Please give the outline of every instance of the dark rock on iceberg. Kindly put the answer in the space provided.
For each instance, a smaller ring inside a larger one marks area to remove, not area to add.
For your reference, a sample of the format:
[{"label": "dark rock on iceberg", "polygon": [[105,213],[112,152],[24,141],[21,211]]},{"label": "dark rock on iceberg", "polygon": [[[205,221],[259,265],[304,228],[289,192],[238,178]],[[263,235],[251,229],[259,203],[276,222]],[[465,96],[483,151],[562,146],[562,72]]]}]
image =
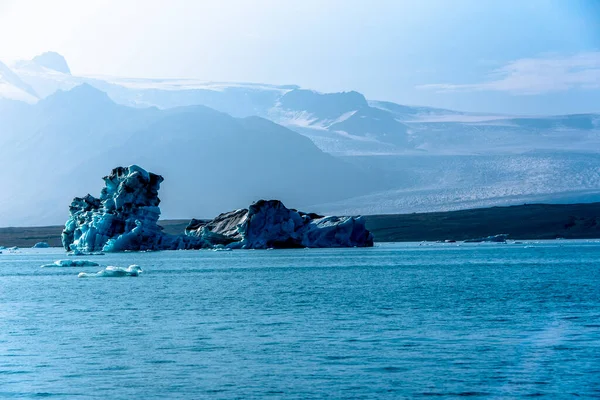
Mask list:
[{"label": "dark rock on iceberg", "polygon": [[129,167],[117,167],[104,179],[106,185],[98,199],[88,194],[82,198],[76,197],[70,205],[70,215],[62,234],[63,245],[67,251],[86,254],[97,251],[114,252],[129,250],[137,251],[211,248],[248,249],[321,247],[373,247],[373,235],[365,228],[365,221],[360,217],[326,217],[315,214],[309,214],[286,208],[279,200],[259,201],[247,208],[222,214],[210,221],[192,220],[182,235],[167,235],[158,224],[160,213],[158,191],[163,178],[134,165]]},{"label": "dark rock on iceberg", "polygon": [[261,200],[253,204],[249,208],[222,214],[211,221],[206,223],[193,219],[186,229],[186,235],[200,238],[213,245],[225,245],[231,248],[256,249],[276,248],[361,247],[368,247],[373,246],[373,235],[366,229],[364,219],[360,217],[325,217],[315,214],[309,214],[286,208],[279,200]]}]

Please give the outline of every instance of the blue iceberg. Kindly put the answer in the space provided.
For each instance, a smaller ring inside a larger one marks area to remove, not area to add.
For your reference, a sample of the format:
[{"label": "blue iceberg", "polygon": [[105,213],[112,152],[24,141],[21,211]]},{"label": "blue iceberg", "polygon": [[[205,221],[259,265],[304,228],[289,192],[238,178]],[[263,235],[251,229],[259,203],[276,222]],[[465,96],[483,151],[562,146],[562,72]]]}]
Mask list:
[{"label": "blue iceberg", "polygon": [[105,185],[99,199],[89,195],[81,198],[77,196],[72,202],[70,208],[70,216],[62,233],[62,243],[66,250],[81,254],[92,253],[100,251],[108,252],[183,249],[201,247],[199,241],[184,235],[166,235],[158,224],[160,213],[158,193],[163,177],[146,171],[138,166],[133,165],[128,167],[120,167],[113,169],[110,175],[104,177]]},{"label": "blue iceberg", "polygon": [[193,249],[256,249],[279,248],[358,247],[373,247],[373,236],[366,228],[364,219],[360,217],[335,217],[303,212],[287,208],[279,200],[259,200],[248,208],[221,214],[211,221],[192,220],[181,235],[167,235],[158,224],[160,213],[158,193],[163,177],[146,171],[137,165],[114,168],[110,175],[104,177],[105,187],[98,199],[90,195],[75,198],[70,205],[70,215],[62,234],[62,242],[65,249],[74,254],[93,254],[100,251],[105,252]]},{"label": "blue iceberg", "polygon": [[205,223],[193,219],[186,229],[186,235],[202,239],[214,245],[223,245],[229,248],[254,249],[283,248],[318,248],[341,247],[373,247],[373,236],[366,228],[364,218],[360,217],[345,217],[323,216],[312,213],[308,213],[286,208],[280,200],[259,200],[248,208],[222,214],[211,221]]}]

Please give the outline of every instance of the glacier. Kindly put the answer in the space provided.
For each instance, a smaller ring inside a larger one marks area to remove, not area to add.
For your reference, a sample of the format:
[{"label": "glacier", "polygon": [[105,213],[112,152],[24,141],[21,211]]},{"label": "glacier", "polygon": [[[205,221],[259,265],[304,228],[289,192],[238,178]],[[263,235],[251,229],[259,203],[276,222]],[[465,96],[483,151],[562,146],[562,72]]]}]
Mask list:
[{"label": "glacier", "polygon": [[[338,215],[426,212],[540,202],[594,202],[600,199],[598,164],[600,143],[600,113],[530,116],[467,112],[419,106],[410,106],[370,99],[357,92],[321,93],[296,86],[198,81],[194,79],[134,79],[72,75],[64,57],[52,53],[13,63],[0,64],[0,180],[12,190],[0,192],[0,226],[23,225],[55,225],[65,221],[65,213],[55,204],[67,204],[72,198],[69,193],[94,193],[100,189],[85,176],[99,176],[114,165],[137,164],[176,178],[160,215],[171,220],[194,215],[207,219],[225,210],[240,208],[259,198],[278,198],[303,209]],[[211,174],[199,174],[182,161],[196,159],[214,167]],[[262,174],[247,174],[239,180],[239,171],[249,165]],[[85,152],[81,151],[80,134],[87,131]],[[34,185],[29,184],[43,174],[45,178]],[[353,176],[353,184],[345,183],[348,176]],[[68,163],[57,163],[56,159],[69,159]],[[304,187],[297,182],[312,182]],[[43,195],[45,202],[36,202]]]},{"label": "glacier", "polygon": [[100,251],[107,252],[192,249],[218,249],[222,248],[239,249],[293,248],[316,247],[373,247],[373,235],[367,230],[363,217],[337,217],[306,213],[286,208],[280,200],[261,200],[254,203],[248,208],[221,214],[211,221],[204,221],[193,219],[181,235],[166,234],[158,223],[160,212],[158,192],[164,177],[151,173],[136,165],[114,168],[109,175],[103,178],[105,185],[99,198],[89,195],[74,198],[70,206],[70,217],[65,224],[61,238],[65,250],[79,254],[89,254]]}]

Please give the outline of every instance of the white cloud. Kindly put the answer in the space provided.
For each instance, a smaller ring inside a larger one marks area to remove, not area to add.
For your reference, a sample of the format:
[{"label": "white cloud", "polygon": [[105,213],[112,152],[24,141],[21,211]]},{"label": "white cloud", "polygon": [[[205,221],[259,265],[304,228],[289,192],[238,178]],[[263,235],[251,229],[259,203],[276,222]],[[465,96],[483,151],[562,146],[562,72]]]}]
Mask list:
[{"label": "white cloud", "polygon": [[530,95],[574,89],[600,89],[600,52],[586,52],[568,56],[560,56],[554,55],[535,58],[526,58],[513,61],[491,72],[487,81],[473,84],[456,84],[448,83],[419,85],[418,89],[433,90],[440,92],[500,91],[521,95]]}]

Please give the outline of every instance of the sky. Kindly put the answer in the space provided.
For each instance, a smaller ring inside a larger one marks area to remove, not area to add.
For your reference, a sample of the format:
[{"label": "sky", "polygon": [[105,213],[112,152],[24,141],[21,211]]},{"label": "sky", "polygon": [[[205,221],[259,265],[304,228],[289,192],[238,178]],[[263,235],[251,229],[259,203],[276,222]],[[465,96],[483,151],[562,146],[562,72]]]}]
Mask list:
[{"label": "sky", "polygon": [[346,0],[98,0],[93,2],[76,0],[0,0],[0,60],[28,59],[45,51],[55,51],[65,56],[73,73],[79,75],[104,75],[147,78],[195,78],[210,81],[235,81],[298,85],[324,92],[356,90],[373,99],[470,111],[521,114],[559,114],[600,111],[600,1],[594,0],[374,0],[370,1]]}]

